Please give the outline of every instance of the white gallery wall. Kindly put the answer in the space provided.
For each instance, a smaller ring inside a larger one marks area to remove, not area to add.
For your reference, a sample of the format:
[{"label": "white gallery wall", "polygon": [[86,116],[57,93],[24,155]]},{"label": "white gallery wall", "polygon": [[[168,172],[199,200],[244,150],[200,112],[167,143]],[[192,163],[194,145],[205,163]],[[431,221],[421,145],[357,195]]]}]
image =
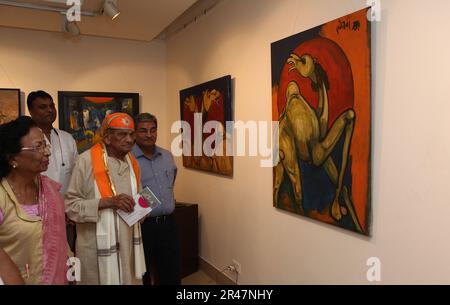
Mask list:
[{"label": "white gallery wall", "polygon": [[[160,125],[163,130],[169,128],[165,125],[166,109],[166,47],[164,42],[155,42],[149,43],[125,40],[84,36],[73,38],[65,36],[61,33],[53,33],[0,27],[0,88],[20,88],[25,96],[32,91],[42,89],[50,93],[58,107],[57,91],[131,92],[140,93],[142,110],[152,112],[161,119]],[[166,144],[165,134],[160,137],[161,143]],[[57,120],[55,126],[59,125]]]},{"label": "white gallery wall", "polygon": [[[384,0],[381,21],[373,24],[372,54],[373,58],[373,112],[372,201],[373,209],[372,238],[365,237],[272,207],[272,169],[259,167],[259,157],[235,157],[234,178],[226,178],[183,168],[181,158],[176,158],[179,169],[175,191],[177,200],[198,203],[200,211],[200,256],[220,270],[234,259],[242,264],[241,284],[324,284],[369,283],[366,278],[368,257],[378,257],[381,262],[381,280],[383,284],[402,283],[450,283],[450,220],[450,135],[450,101],[448,92],[450,78],[447,72],[450,67],[450,20],[448,16],[450,4],[449,0]],[[271,72],[270,43],[365,7],[365,0],[224,0],[212,11],[170,39],[167,44],[167,126],[179,118],[179,90],[229,74],[233,77],[234,120],[271,121]],[[167,132],[169,140],[175,136]]]},{"label": "white gallery wall", "polygon": [[[290,213],[272,207],[272,169],[260,167],[260,157],[235,157],[234,162],[234,178],[226,178],[183,168],[180,157],[176,159],[179,170],[175,190],[176,200],[199,203],[200,215],[200,257],[220,269],[236,260],[243,266],[239,284],[327,284],[366,283],[367,258],[378,257],[381,262],[381,283],[450,283],[450,244],[447,237],[450,232],[450,142],[448,133],[450,129],[449,69],[450,65],[450,22],[448,15],[450,4],[449,0],[383,0],[381,21],[373,24],[372,42],[373,88],[372,204],[373,208],[372,238],[366,237]],[[234,119],[242,121],[271,121],[271,72],[270,43],[363,8],[366,0],[223,0],[216,8],[167,41],[150,43],[82,36],[76,39],[67,39],[60,34],[0,27],[0,88],[19,88],[26,94],[33,90],[45,89],[57,100],[57,91],[91,91],[140,92],[142,110],[155,113],[159,119],[159,145],[169,148],[174,135],[169,133],[171,124],[180,118],[179,90],[229,74],[233,77]]]}]

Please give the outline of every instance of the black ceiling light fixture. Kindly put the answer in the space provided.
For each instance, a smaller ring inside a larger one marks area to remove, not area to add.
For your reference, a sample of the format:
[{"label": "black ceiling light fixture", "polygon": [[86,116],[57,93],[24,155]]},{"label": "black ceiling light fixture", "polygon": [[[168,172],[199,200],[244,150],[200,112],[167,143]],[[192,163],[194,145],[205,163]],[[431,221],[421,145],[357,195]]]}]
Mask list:
[{"label": "black ceiling light fixture", "polygon": [[66,15],[67,14],[62,14],[63,24],[63,32],[69,33],[70,34],[76,36],[80,35],[80,30],[76,22],[74,21],[69,21]]}]

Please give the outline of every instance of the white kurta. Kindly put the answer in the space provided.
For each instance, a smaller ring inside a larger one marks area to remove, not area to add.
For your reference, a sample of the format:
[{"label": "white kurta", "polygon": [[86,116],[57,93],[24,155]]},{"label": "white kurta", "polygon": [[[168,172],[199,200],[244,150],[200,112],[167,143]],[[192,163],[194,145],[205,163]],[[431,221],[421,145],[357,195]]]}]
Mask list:
[{"label": "white kurta", "polygon": [[[99,206],[99,198],[95,198],[95,188],[94,177],[92,171],[91,151],[89,150],[80,155],[73,172],[70,184],[65,197],[66,213],[71,220],[77,223],[77,233],[76,252],[81,264],[81,284],[86,284],[95,285],[99,284],[99,274],[97,250],[96,227],[99,217],[98,204]],[[124,284],[128,285],[133,284],[138,285],[142,285],[142,280],[136,280],[134,264],[133,231],[132,227],[129,227],[119,216],[118,229],[119,233],[120,253],[122,264],[121,270]],[[130,169],[128,163],[109,157],[108,162],[110,173],[118,194],[123,193],[131,195],[131,190]]]},{"label": "white kurta", "polygon": [[43,172],[42,174],[47,176],[58,183],[62,184],[61,193],[65,194],[69,183],[72,171],[78,155],[76,144],[71,134],[59,129],[52,129],[51,134],[51,155],[49,159],[49,165],[47,171]]}]

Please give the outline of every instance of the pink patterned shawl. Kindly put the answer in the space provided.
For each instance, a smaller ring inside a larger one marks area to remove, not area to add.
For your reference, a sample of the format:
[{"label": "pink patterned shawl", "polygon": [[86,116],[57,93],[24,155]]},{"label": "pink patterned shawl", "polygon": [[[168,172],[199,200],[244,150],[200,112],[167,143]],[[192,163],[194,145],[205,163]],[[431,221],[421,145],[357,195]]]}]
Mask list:
[{"label": "pink patterned shawl", "polygon": [[42,218],[43,230],[43,276],[42,278],[43,284],[54,284],[58,285],[67,284],[67,251],[66,230],[65,215],[64,200],[59,191],[62,185],[41,174],[40,179],[39,204],[40,214]]}]

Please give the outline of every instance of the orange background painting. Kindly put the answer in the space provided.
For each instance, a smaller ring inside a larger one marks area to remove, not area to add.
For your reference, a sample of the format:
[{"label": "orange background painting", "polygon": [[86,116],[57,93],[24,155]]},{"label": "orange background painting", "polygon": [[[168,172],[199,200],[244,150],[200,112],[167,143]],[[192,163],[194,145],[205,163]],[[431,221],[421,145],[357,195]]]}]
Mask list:
[{"label": "orange background painting", "polygon": [[[322,31],[322,35],[336,42],[342,49],[345,53],[352,67],[354,86],[354,109],[357,115],[357,119],[353,135],[350,154],[354,161],[351,169],[353,181],[353,191],[352,193],[355,207],[361,223],[362,228],[366,227],[366,204],[368,197],[370,179],[369,175],[371,138],[371,106],[370,51],[370,35],[352,35],[352,31],[340,31],[338,36],[336,29],[338,21],[334,21],[323,26]],[[360,20],[360,33],[369,33],[366,8],[356,13],[340,19],[341,20],[353,22],[355,20]]]},{"label": "orange background painting", "polygon": [[[305,36],[301,33],[272,44],[272,112],[273,120],[277,122],[285,109],[286,101],[286,88],[288,83],[293,80],[299,85],[302,95],[312,108],[317,108],[318,93],[312,90],[310,80],[301,76],[297,73],[289,72],[289,65],[285,63],[289,57],[290,53],[300,54],[311,54],[320,64],[326,72],[330,82],[330,87],[328,91],[329,103],[329,128],[335,122],[336,118],[346,110],[353,109],[356,115],[349,157],[351,161],[348,166],[351,176],[351,194],[355,211],[364,234],[368,235],[370,211],[370,161],[371,139],[371,78],[370,55],[370,24],[367,20],[367,8],[337,19],[305,32]],[[328,211],[318,209],[305,215],[340,226],[328,214]],[[277,63],[274,64],[274,55],[280,56],[281,53],[284,58],[278,59],[279,75],[277,69]],[[289,50],[284,53],[279,50],[284,48]]]}]

